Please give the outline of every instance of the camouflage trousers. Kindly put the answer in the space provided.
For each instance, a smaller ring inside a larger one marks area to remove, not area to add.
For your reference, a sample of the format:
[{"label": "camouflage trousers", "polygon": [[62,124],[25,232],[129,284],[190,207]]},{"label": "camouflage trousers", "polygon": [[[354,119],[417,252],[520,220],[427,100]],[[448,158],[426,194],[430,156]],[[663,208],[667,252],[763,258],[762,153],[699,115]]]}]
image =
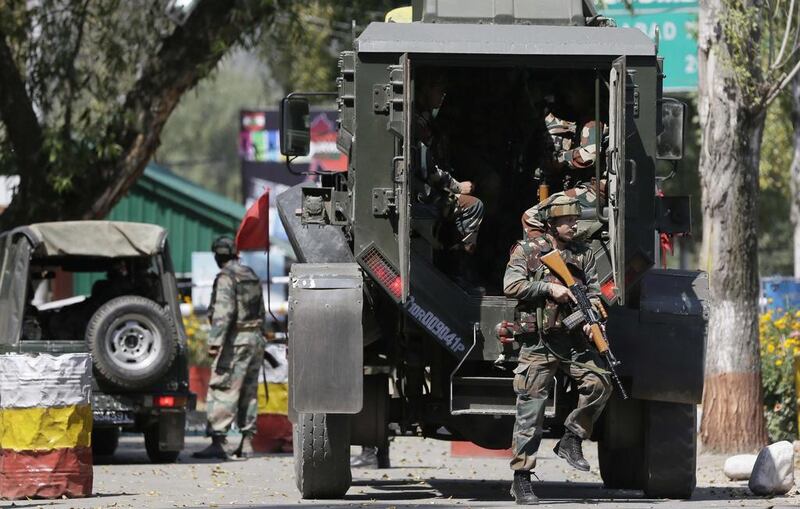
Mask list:
[{"label": "camouflage trousers", "polygon": [[[536,463],[536,454],[542,438],[544,413],[550,385],[558,368],[575,381],[579,395],[577,406],[566,418],[565,427],[583,439],[590,438],[594,424],[599,417],[612,391],[610,380],[602,371],[603,364],[599,356],[584,337],[573,334],[547,334],[544,339],[550,349],[541,343],[531,346],[522,346],[513,384],[517,396],[516,407],[516,418],[512,440],[513,456],[511,462],[512,470],[532,470]],[[569,362],[559,360],[553,353]]]},{"label": "camouflage trousers", "polygon": [[460,194],[455,202],[454,219],[456,229],[461,238],[461,242],[466,246],[474,246],[477,242],[478,232],[484,216],[484,206],[482,201],[475,196]]},{"label": "camouflage trousers", "polygon": [[242,344],[232,345],[226,344],[213,362],[207,402],[207,435],[225,435],[235,420],[239,429],[244,433],[255,432],[258,405],[257,396],[260,370],[263,362],[263,347],[259,338],[253,334],[255,340]]}]

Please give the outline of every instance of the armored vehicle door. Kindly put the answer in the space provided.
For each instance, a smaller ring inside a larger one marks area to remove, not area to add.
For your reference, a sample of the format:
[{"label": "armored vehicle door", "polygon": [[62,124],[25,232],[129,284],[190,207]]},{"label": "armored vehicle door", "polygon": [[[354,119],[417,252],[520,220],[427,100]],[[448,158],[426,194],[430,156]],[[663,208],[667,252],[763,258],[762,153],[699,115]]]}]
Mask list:
[{"label": "armored vehicle door", "polygon": [[611,252],[613,276],[617,290],[618,303],[625,304],[625,184],[627,180],[627,169],[625,153],[626,113],[626,57],[620,57],[614,61],[610,72],[609,87],[610,98],[609,107],[609,145],[607,155],[608,159],[609,217],[609,229],[612,247]]},{"label": "armored vehicle door", "polygon": [[[398,231],[399,267],[401,279],[401,302],[406,302],[409,292],[410,258],[410,221],[409,174],[413,174],[412,167],[414,163],[413,118],[413,82],[411,78],[409,54],[403,54],[400,58],[398,66],[392,66],[390,73],[390,84],[396,91],[401,85],[402,91],[401,115],[397,115],[396,106],[392,106],[390,122],[394,131],[402,136],[402,155],[396,156],[393,162],[396,208],[398,216]],[[399,126],[396,119],[401,121]]]}]

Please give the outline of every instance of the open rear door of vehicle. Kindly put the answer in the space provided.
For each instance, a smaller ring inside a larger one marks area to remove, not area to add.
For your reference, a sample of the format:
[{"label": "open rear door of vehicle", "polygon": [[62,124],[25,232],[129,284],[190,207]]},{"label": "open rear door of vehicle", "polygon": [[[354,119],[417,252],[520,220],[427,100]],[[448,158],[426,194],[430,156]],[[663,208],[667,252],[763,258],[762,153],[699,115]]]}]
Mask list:
[{"label": "open rear door of vehicle", "polygon": [[398,241],[401,283],[401,302],[406,303],[409,293],[410,259],[410,221],[411,205],[409,197],[409,175],[414,164],[413,149],[414,144],[412,123],[413,113],[413,82],[411,77],[410,60],[408,54],[403,54],[399,61],[399,66],[402,72],[403,99],[402,110],[403,140],[402,157],[399,161],[395,158],[394,169],[395,189],[398,219]]},{"label": "open rear door of vehicle", "polygon": [[611,248],[613,274],[617,292],[618,303],[624,304],[625,300],[625,190],[626,177],[625,139],[626,127],[626,57],[620,57],[614,61],[610,72],[609,85],[610,91],[609,114],[609,126],[608,171],[609,203],[610,207],[609,220],[609,229],[611,233]]}]

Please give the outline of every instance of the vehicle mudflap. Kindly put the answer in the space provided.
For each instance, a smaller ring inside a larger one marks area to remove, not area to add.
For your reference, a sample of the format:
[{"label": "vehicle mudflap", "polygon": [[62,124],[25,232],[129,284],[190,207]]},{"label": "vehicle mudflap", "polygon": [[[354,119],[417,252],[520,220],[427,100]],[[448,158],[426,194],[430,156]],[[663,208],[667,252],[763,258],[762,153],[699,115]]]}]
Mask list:
[{"label": "vehicle mudflap", "polygon": [[161,409],[158,416],[159,450],[164,451],[179,451],[183,449],[184,445],[186,418],[186,412],[182,410],[175,410]]},{"label": "vehicle mudflap", "polygon": [[702,397],[706,341],[708,280],[704,272],[675,270],[651,270],[643,277],[639,310],[616,306],[610,307],[607,329],[611,347],[622,364],[618,370],[623,378],[630,377],[632,398],[677,403],[699,403]]},{"label": "vehicle mudflap", "polygon": [[290,417],[298,413],[330,413],[355,414],[361,410],[363,402],[363,334],[362,326],[363,282],[361,270],[357,263],[326,263],[320,264],[296,263],[291,268],[289,291],[289,357]]}]

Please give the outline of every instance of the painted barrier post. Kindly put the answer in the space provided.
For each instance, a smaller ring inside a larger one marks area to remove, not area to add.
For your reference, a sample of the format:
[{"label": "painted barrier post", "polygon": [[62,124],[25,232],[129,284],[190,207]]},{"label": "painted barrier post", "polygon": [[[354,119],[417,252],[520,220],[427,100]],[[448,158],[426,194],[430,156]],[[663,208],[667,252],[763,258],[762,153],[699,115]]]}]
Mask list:
[{"label": "painted barrier post", "polygon": [[264,453],[285,452],[292,452],[292,426],[288,418],[288,364],[286,360],[286,345],[270,343],[265,348],[279,364],[275,367],[266,365],[266,373],[262,373],[259,380],[257,430],[253,445],[255,451]]},{"label": "painted barrier post", "polygon": [[25,355],[0,355],[0,497],[8,499],[37,498],[82,497],[91,496],[93,478],[91,444],[92,413],[91,404],[91,359],[89,354],[39,355]]}]

